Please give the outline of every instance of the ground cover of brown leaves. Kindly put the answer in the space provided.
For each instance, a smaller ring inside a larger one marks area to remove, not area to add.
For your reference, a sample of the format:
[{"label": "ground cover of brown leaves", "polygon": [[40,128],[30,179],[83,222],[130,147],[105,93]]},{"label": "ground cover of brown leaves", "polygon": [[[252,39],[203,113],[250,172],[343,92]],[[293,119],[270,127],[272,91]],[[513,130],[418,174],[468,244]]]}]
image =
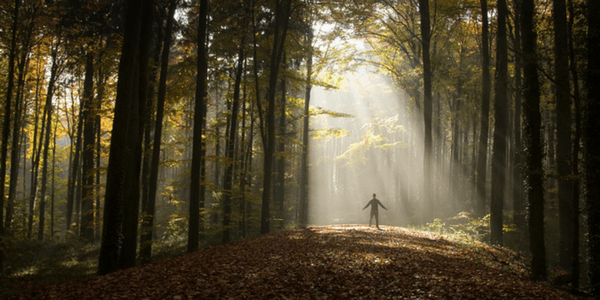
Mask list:
[{"label": "ground cover of brown leaves", "polygon": [[550,288],[547,284],[528,281],[522,264],[506,251],[481,244],[476,246],[453,242],[438,235],[396,227],[383,226],[381,231],[361,225],[331,225],[274,233],[203,249],[195,253],[181,256],[87,280],[39,288],[22,295],[20,299],[500,299],[575,299],[572,295]]}]

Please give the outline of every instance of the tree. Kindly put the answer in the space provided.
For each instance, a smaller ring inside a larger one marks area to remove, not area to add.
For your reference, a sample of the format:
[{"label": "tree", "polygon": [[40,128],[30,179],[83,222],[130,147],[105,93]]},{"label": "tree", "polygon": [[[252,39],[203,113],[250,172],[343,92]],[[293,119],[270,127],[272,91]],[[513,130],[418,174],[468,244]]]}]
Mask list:
[{"label": "tree", "polygon": [[[236,138],[238,134],[238,114],[240,103],[240,89],[242,82],[242,77],[244,70],[245,53],[244,49],[245,45],[245,33],[243,30],[239,45],[239,49],[237,63],[237,67],[235,73],[234,91],[230,113],[231,113],[228,138],[226,142],[226,153],[227,165],[225,173],[223,193],[223,224],[224,228],[223,235],[223,243],[230,242],[231,218],[231,211],[233,192],[235,157],[235,152]],[[241,28],[245,28],[245,16],[244,20],[241,24]]]},{"label": "tree", "polygon": [[560,265],[564,270],[571,271],[572,265],[574,229],[573,194],[572,169],[571,164],[572,160],[571,153],[572,149],[571,136],[572,119],[571,116],[571,104],[569,74],[568,35],[566,8],[566,0],[555,0],[553,7],[553,15],[555,39],[554,51],[555,59],[555,75],[556,119],[556,156],[558,176],[559,225],[560,229],[559,253]]},{"label": "tree", "polygon": [[492,161],[492,181],[491,202],[490,235],[491,243],[495,244],[502,245],[503,241],[502,235],[503,223],[502,219],[504,198],[506,182],[506,161],[508,126],[508,114],[507,91],[508,87],[507,76],[508,67],[506,21],[508,15],[508,11],[505,0],[499,0],[498,5],[497,62],[494,111],[495,124],[494,131]]},{"label": "tree", "polygon": [[94,127],[95,115],[98,111],[95,107],[93,92],[94,62],[93,53],[86,54],[85,75],[83,98],[83,115],[81,116],[84,125],[83,134],[83,178],[81,208],[81,214],[80,237],[87,242],[92,242],[94,238],[94,216],[93,211],[94,189],[94,154],[96,139],[96,131]]},{"label": "tree", "polygon": [[488,31],[488,17],[487,0],[481,0],[482,24],[482,45],[481,49],[482,63],[482,95],[480,121],[480,131],[478,147],[478,157],[476,173],[476,186],[477,194],[475,210],[478,216],[483,216],[485,213],[486,183],[487,150],[488,146],[489,120],[489,105],[491,86],[489,71],[490,67],[489,42]]},{"label": "tree", "polygon": [[429,0],[419,0],[419,11],[421,18],[421,31],[422,49],[423,75],[424,83],[423,90],[424,100],[423,104],[424,122],[424,181],[423,185],[424,191],[425,208],[424,219],[426,222],[433,221],[432,186],[431,162],[432,150],[432,77],[431,70],[430,47],[431,40],[429,4]]},{"label": "tree", "polygon": [[207,0],[200,0],[199,17],[197,35],[197,71],[194,110],[193,141],[190,192],[189,223],[188,240],[187,250],[190,254],[198,249],[198,243],[200,216],[200,208],[204,203],[204,194],[201,185],[203,185],[203,153],[202,149],[204,145],[202,135],[205,122],[206,110],[207,61],[206,42],[206,29],[208,2]]},{"label": "tree", "polygon": [[10,133],[10,123],[12,104],[12,99],[14,83],[14,68],[16,52],[16,40],[20,2],[20,0],[15,0],[12,29],[11,28],[12,33],[8,67],[8,83],[6,91],[6,101],[4,107],[4,114],[1,145],[0,152],[0,270],[2,270],[4,256],[2,247],[4,244],[4,225],[2,221],[4,218],[4,198],[6,167],[8,144]]},{"label": "tree", "polygon": [[291,14],[292,0],[277,0],[276,2],[273,41],[270,58],[269,67],[269,85],[267,97],[268,105],[265,120],[267,132],[266,133],[266,140],[262,140],[265,150],[263,168],[264,173],[263,184],[263,192],[261,210],[261,233],[268,233],[270,230],[270,214],[271,188],[273,168],[273,156],[275,152],[275,102],[276,90],[279,68],[281,63]]},{"label": "tree", "polygon": [[587,211],[588,247],[588,281],[594,298],[600,298],[600,120],[599,116],[600,112],[600,78],[600,44],[600,1],[587,0],[588,33],[587,38],[587,59],[588,65],[586,77],[587,95],[584,101],[582,125],[583,155],[584,166],[583,175],[583,182],[585,202]]},{"label": "tree", "polygon": [[528,206],[528,221],[530,240],[530,249],[532,256],[532,278],[536,280],[543,280],[547,277],[544,237],[544,199],[542,153],[540,98],[537,55],[537,34],[535,30],[534,16],[535,6],[533,0],[523,0],[521,14],[523,56],[524,67],[523,94],[523,132],[524,164],[525,196]]},{"label": "tree", "polygon": [[299,195],[298,216],[299,214],[299,226],[303,227],[308,225],[308,209],[309,173],[308,162],[309,138],[310,96],[312,88],[313,56],[313,34],[312,23],[306,35],[306,46],[308,50],[306,54],[307,67],[306,76],[305,97],[303,123],[301,155],[301,170],[299,188],[300,188]]},{"label": "tree", "polygon": [[[112,131],[106,189],[102,239],[98,267],[98,274],[103,275],[135,263],[135,247],[133,261],[123,261],[131,258],[130,253],[123,255],[122,243],[128,238],[126,231],[132,232],[131,228],[124,228],[124,222],[125,216],[129,219],[133,219],[137,228],[137,209],[133,215],[124,215],[132,210],[126,210],[125,206],[137,207],[138,198],[128,198],[135,195],[135,190],[139,190],[139,185],[135,184],[139,175],[139,165],[135,156],[140,154],[136,149],[136,143],[139,139],[139,103],[137,103],[137,78],[139,68],[138,64],[142,14],[144,6],[144,1],[136,0],[128,0],[125,21],[125,30],[119,66],[119,80],[117,86],[117,96],[115,104],[113,129]],[[135,244],[135,239],[129,243]],[[132,194],[127,190],[134,190]]]}]

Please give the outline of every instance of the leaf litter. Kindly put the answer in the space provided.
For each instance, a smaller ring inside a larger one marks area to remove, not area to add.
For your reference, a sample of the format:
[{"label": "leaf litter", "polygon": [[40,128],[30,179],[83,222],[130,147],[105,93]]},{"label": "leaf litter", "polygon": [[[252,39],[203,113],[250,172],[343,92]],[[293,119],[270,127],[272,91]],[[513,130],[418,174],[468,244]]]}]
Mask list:
[{"label": "leaf litter", "polygon": [[446,237],[426,232],[382,225],[380,230],[362,225],[328,225],[273,233],[202,249],[194,253],[180,256],[90,279],[63,284],[38,287],[20,296],[20,299],[500,299],[577,299],[576,297],[551,287],[547,283],[528,281],[528,272],[522,258],[507,250],[480,243],[463,243],[451,241]]}]

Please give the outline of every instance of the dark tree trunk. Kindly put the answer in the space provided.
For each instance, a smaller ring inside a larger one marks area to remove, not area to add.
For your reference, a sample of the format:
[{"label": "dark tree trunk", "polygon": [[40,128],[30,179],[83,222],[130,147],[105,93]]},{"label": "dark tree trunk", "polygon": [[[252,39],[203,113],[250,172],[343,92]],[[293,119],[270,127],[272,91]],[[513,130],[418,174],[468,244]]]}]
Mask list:
[{"label": "dark tree trunk", "polygon": [[67,222],[67,231],[69,231],[70,227],[73,222],[72,218],[73,212],[76,196],[75,197],[76,192],[77,180],[81,171],[80,164],[80,158],[82,145],[83,127],[84,122],[83,117],[83,105],[80,105],[79,115],[77,128],[76,135],[75,147],[72,152],[73,158],[70,169],[69,174],[68,184],[67,199],[67,214],[66,218]]},{"label": "dark tree trunk", "polygon": [[572,201],[573,209],[573,248],[571,260],[573,277],[571,286],[573,291],[578,291],[580,283],[580,265],[579,261],[580,243],[580,202],[580,184],[579,159],[581,135],[581,100],[579,83],[578,62],[576,58],[573,37],[573,28],[575,17],[575,11],[573,1],[569,0],[568,3],[569,14],[568,31],[569,40],[568,38],[569,48],[570,70],[573,80],[573,93],[575,129],[573,141],[572,159],[573,177],[573,197]]},{"label": "dark tree trunk", "polygon": [[123,239],[121,247],[119,264],[121,269],[129,268],[135,266],[136,262],[137,243],[141,189],[141,163],[144,126],[147,118],[146,107],[149,77],[149,49],[150,34],[152,34],[152,11],[154,8],[154,1],[150,0],[145,0],[142,4],[142,9],[141,24],[137,40],[136,55],[134,70],[134,81],[131,87],[133,91],[130,104],[130,108],[128,124],[129,124],[126,143],[131,155],[127,164],[126,183],[125,196],[123,199],[123,214],[122,225]]},{"label": "dark tree trunk", "polygon": [[583,151],[584,168],[583,175],[585,194],[585,200],[587,212],[588,238],[588,280],[594,298],[600,298],[600,117],[600,86],[597,82],[600,82],[600,1],[587,0],[588,18],[587,55],[588,65],[586,82],[587,86],[587,97],[584,101],[582,125],[583,126],[582,139],[584,144]]},{"label": "dark tree trunk", "polygon": [[513,189],[512,193],[513,201],[513,219],[519,228],[525,228],[525,221],[523,209],[523,183],[521,178],[523,157],[522,152],[521,124],[522,96],[521,92],[522,86],[522,60],[521,37],[520,12],[521,8],[519,3],[514,3],[515,16],[514,21],[514,27],[515,67],[515,105],[513,124],[513,131],[515,148],[513,151],[514,158],[513,163]]},{"label": "dark tree trunk", "polygon": [[231,107],[231,113],[228,138],[226,142],[226,153],[227,165],[225,173],[223,195],[223,225],[224,229],[222,239],[223,243],[229,242],[231,239],[230,235],[231,227],[231,211],[233,192],[235,157],[235,150],[238,122],[238,115],[240,99],[240,89],[244,67],[245,54],[244,53],[245,39],[243,36],[241,39],[238,56],[238,64],[235,76],[234,91]]},{"label": "dark tree trunk", "polygon": [[54,87],[58,76],[58,66],[57,55],[59,44],[59,40],[53,45],[52,54],[52,63],[49,81],[47,90],[45,106],[45,113],[46,117],[45,122],[42,126],[46,128],[42,131],[45,131],[43,147],[43,161],[42,172],[41,193],[40,197],[39,220],[38,239],[42,241],[45,224],[45,211],[48,169],[48,156],[50,145],[52,119]]},{"label": "dark tree trunk", "polygon": [[559,250],[560,267],[567,271],[572,271],[573,240],[574,236],[573,219],[574,215],[573,208],[573,183],[571,179],[572,175],[572,157],[571,128],[572,124],[571,115],[571,104],[569,74],[568,37],[566,8],[566,4],[565,0],[554,0],[553,11],[555,38],[555,79],[556,101],[556,112],[557,146],[556,150],[557,160],[558,182],[559,222],[560,231]]},{"label": "dark tree trunk", "polygon": [[301,169],[299,189],[300,188],[299,196],[298,215],[299,215],[298,222],[300,227],[304,227],[308,225],[308,197],[309,187],[308,183],[309,173],[308,165],[309,161],[309,119],[310,115],[309,111],[311,95],[312,85],[313,50],[313,35],[312,24],[309,24],[308,32],[307,33],[306,46],[308,50],[306,59],[307,61],[307,66],[305,96],[304,111],[301,153]]},{"label": "dark tree trunk", "polygon": [[[278,135],[277,143],[278,142],[276,170],[276,179],[273,196],[277,204],[276,211],[276,217],[278,220],[278,229],[282,230],[285,222],[284,213],[285,188],[286,150],[286,122],[287,124],[286,115],[286,79],[282,77],[281,84],[281,100],[279,108]],[[285,56],[284,61],[285,63]]]},{"label": "dark tree trunk", "polygon": [[188,253],[194,252],[198,249],[198,245],[200,232],[200,207],[204,207],[204,195],[202,187],[204,185],[203,178],[204,161],[202,148],[204,143],[202,137],[202,133],[204,128],[206,112],[207,73],[206,29],[208,2],[207,0],[200,0],[197,42],[197,49],[198,53],[197,64],[196,93],[195,97],[193,139],[190,194],[188,242],[187,249]]},{"label": "dark tree trunk", "polygon": [[419,11],[421,19],[421,34],[423,62],[424,96],[423,108],[424,116],[424,161],[423,165],[424,169],[424,181],[423,185],[424,191],[424,222],[433,222],[432,175],[431,165],[432,147],[432,77],[430,53],[431,34],[430,23],[429,0],[419,0]]},{"label": "dark tree trunk", "polygon": [[506,19],[508,15],[508,11],[505,0],[498,0],[498,21],[497,44],[497,62],[494,111],[495,125],[494,129],[492,163],[492,183],[491,198],[490,237],[492,244],[503,245],[503,240],[502,234],[503,222],[502,214],[506,182],[506,160],[508,128],[507,77],[507,42]]},{"label": "dark tree trunk", "polygon": [[281,64],[291,11],[291,4],[292,0],[281,0],[276,3],[275,29],[274,33],[273,48],[271,49],[268,96],[267,98],[268,104],[266,118],[267,140],[262,140],[265,147],[263,170],[264,171],[262,204],[261,209],[261,233],[264,234],[270,232],[270,214],[271,192],[273,166],[273,156],[275,148],[275,103],[276,87],[280,64]]},{"label": "dark tree trunk", "polygon": [[6,100],[4,108],[4,114],[1,146],[0,151],[0,270],[2,270],[4,253],[3,252],[2,247],[4,243],[4,228],[2,220],[4,219],[4,202],[6,165],[8,150],[8,142],[10,134],[10,119],[12,115],[12,96],[14,84],[14,64],[16,53],[16,40],[20,0],[15,0],[12,29],[12,33],[8,67],[8,83],[6,91]]},{"label": "dark tree trunk", "polygon": [[486,198],[486,175],[489,122],[489,104],[491,89],[491,85],[489,71],[490,65],[489,44],[488,31],[487,0],[481,0],[482,20],[482,93],[481,116],[480,133],[479,137],[476,179],[477,195],[475,209],[476,215],[480,217],[485,216]]},{"label": "dark tree trunk", "polygon": [[[156,116],[154,126],[154,138],[152,147],[150,167],[150,174],[147,188],[148,192],[148,197],[147,202],[142,208],[143,215],[142,230],[140,245],[141,245],[140,254],[146,262],[150,261],[152,250],[152,240],[154,228],[154,219],[156,202],[158,175],[160,158],[164,111],[166,96],[166,86],[170,51],[172,40],[172,34],[174,19],[174,15],[178,1],[176,0],[171,0],[169,9],[161,60],[160,75],[156,107]],[[150,135],[145,137],[150,140]]]},{"label": "dark tree trunk", "polygon": [[525,188],[525,196],[528,206],[528,221],[530,240],[530,249],[532,256],[532,279],[537,280],[546,280],[547,272],[545,252],[544,223],[544,198],[542,154],[542,142],[539,83],[536,43],[537,36],[533,17],[535,8],[533,0],[523,0],[521,17],[524,72],[523,93],[524,97],[523,110],[523,145],[525,157],[524,164]]},{"label": "dark tree trunk", "polygon": [[[121,267],[134,264],[136,260],[130,261],[123,261],[131,258],[131,252],[123,256],[121,246],[124,241],[124,235],[130,233],[132,228],[124,228],[124,215],[128,219],[132,219],[137,226],[137,211],[131,214],[131,208],[137,207],[138,198],[132,199],[127,197],[135,195],[135,190],[139,195],[139,186],[134,185],[139,174],[139,165],[136,166],[135,154],[139,156],[135,144],[139,139],[139,106],[137,96],[137,87],[139,66],[138,65],[142,13],[144,4],[142,0],[128,0],[127,7],[125,31],[119,68],[119,76],[111,141],[107,178],[102,238],[98,268],[98,274],[103,275],[114,271]],[[132,195],[127,190],[134,190]],[[135,247],[133,252],[135,260]],[[135,244],[135,240],[129,242]]]},{"label": "dark tree trunk", "polygon": [[82,151],[83,165],[82,171],[83,177],[81,207],[81,215],[80,238],[88,242],[92,242],[94,238],[94,209],[93,205],[94,199],[94,155],[96,139],[96,132],[94,127],[95,115],[97,111],[93,94],[94,61],[93,54],[88,53],[86,58],[85,75],[83,98],[83,104],[84,108],[82,117],[84,126],[83,133],[83,147]]}]

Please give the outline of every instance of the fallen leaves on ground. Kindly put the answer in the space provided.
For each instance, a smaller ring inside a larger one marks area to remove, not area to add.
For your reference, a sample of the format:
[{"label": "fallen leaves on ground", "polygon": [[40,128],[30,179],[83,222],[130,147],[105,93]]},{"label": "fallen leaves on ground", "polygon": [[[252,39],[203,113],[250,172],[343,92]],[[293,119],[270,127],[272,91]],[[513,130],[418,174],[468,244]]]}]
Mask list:
[{"label": "fallen leaves on ground", "polygon": [[569,294],[550,288],[547,284],[529,281],[521,264],[507,251],[482,244],[476,245],[452,242],[438,235],[396,227],[383,226],[381,231],[361,225],[331,225],[313,227],[264,235],[227,244],[209,247],[192,254],[181,256],[87,280],[40,288],[21,296],[21,299],[270,299],[494,299],[502,298],[519,299],[577,299]]}]

